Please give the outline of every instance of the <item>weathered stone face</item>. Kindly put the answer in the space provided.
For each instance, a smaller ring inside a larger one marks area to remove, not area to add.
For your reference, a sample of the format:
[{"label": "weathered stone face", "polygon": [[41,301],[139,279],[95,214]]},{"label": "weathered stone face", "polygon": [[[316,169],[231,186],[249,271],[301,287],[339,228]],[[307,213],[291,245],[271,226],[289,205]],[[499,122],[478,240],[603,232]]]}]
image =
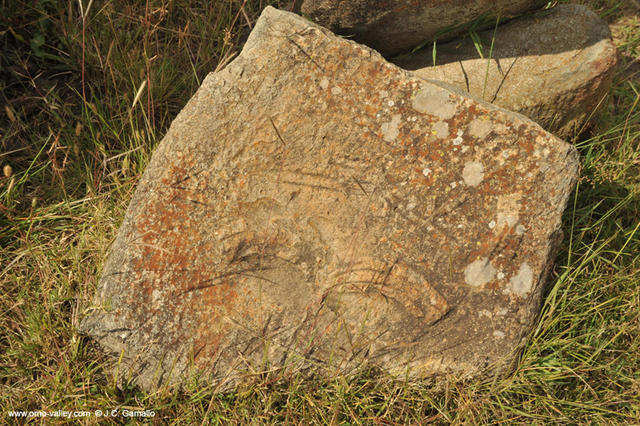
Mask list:
[{"label": "weathered stone face", "polygon": [[[420,77],[446,82],[494,104],[526,115],[560,137],[569,138],[578,134],[608,91],[616,62],[616,51],[607,24],[586,6],[576,5],[560,5],[551,10],[540,12],[532,16],[515,20],[498,27],[497,31],[489,30],[479,34],[484,46],[483,58],[480,57],[474,42],[470,39],[437,45],[436,66],[433,66],[433,54],[431,49],[394,59],[395,64],[413,71]],[[494,44],[490,51],[492,40]]]},{"label": "weathered stone face", "polygon": [[486,21],[490,17],[500,17],[505,19],[535,8],[548,2],[544,0],[327,0],[303,0],[301,11],[317,23],[330,29],[336,33],[351,36],[357,41],[374,48],[387,57],[412,48],[441,36],[450,39],[454,36],[460,34],[462,30],[455,30],[468,23]]},{"label": "weathered stone face", "polygon": [[564,208],[579,166],[576,151],[526,118],[477,101],[399,69],[368,48],[339,38],[293,14],[265,8],[241,54],[222,71],[210,75],[176,119],[157,149],[140,182],[103,271],[94,305],[80,327],[108,349],[124,356],[120,371],[129,371],[144,388],[183,380],[190,371],[201,372],[213,382],[230,384],[247,373],[279,368],[293,372],[308,368],[319,374],[349,372],[366,362],[412,378],[449,373],[466,377],[478,374],[490,365],[492,374],[504,371],[523,335],[528,332],[539,309],[542,287],[550,266]]}]

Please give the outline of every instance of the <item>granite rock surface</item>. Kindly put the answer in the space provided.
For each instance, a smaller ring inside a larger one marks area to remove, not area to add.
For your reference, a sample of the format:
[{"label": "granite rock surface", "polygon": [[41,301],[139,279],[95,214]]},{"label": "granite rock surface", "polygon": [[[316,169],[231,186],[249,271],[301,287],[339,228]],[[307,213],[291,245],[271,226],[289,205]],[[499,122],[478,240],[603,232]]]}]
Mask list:
[{"label": "granite rock surface", "polygon": [[442,374],[463,377],[507,372],[515,360],[518,346],[534,324],[560,235],[561,217],[579,169],[577,151],[523,116],[490,105],[441,84],[424,80],[385,61],[376,51],[342,38],[293,14],[266,7],[240,55],[223,70],[209,75],[170,127],[144,172],[107,259],[95,298],[79,328],[121,359],[120,374],[147,389],[182,382],[196,373],[225,389],[248,375],[266,371],[347,374],[366,364],[376,366],[391,374],[414,379]]},{"label": "granite rock surface", "polygon": [[499,17],[506,19],[548,3],[540,0],[322,0],[303,0],[301,11],[315,22],[339,34],[350,36],[355,40],[377,50],[387,57],[410,49],[438,37],[451,38],[464,32],[465,25],[475,21],[476,25],[481,22],[487,24],[492,21],[490,17]]},{"label": "granite rock surface", "polygon": [[573,139],[584,129],[587,122],[609,90],[617,60],[615,47],[607,24],[585,5],[559,5],[553,9],[515,20],[500,26],[495,30],[488,30],[478,34],[483,46],[480,53],[472,38],[437,45],[436,66],[433,66],[433,51],[430,49],[396,58],[393,62],[402,67],[413,71],[420,77],[446,82],[498,106],[524,114],[561,138]]}]

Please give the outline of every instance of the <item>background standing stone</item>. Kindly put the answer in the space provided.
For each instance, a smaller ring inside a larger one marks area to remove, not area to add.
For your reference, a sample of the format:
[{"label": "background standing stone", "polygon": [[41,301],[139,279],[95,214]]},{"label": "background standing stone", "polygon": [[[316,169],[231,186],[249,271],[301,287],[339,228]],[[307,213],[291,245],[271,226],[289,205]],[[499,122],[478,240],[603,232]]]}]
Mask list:
[{"label": "background standing stone", "polygon": [[172,125],[143,175],[106,263],[93,306],[80,328],[123,359],[121,376],[130,374],[144,388],[181,381],[196,371],[215,383],[227,386],[247,374],[276,369],[295,371],[306,368],[318,374],[348,373],[366,363],[405,378],[447,373],[462,377],[506,371],[515,358],[516,349],[534,322],[559,235],[561,216],[578,171],[577,151],[522,116],[500,109],[422,79],[391,64],[369,48],[339,38],[293,14],[266,7],[240,55],[223,70],[209,76]]},{"label": "background standing stone", "polygon": [[515,20],[498,27],[496,31],[488,30],[479,34],[482,44],[482,59],[472,38],[437,45],[436,66],[433,66],[433,51],[429,49],[394,59],[395,64],[413,71],[421,77],[446,82],[504,108],[522,113],[562,138],[571,138],[577,135],[607,93],[611,83],[616,62],[616,49],[612,41],[608,25],[586,6],[576,5],[559,5],[553,9]]}]

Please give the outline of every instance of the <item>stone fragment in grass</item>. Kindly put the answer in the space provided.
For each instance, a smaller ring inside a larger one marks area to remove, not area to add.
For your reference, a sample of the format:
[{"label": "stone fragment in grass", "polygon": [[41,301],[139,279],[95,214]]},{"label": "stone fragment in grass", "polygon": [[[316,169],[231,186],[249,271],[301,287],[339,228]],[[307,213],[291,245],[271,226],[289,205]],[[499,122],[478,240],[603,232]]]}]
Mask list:
[{"label": "stone fragment in grass", "polygon": [[607,24],[585,5],[560,5],[551,10],[544,11],[500,25],[496,30],[488,30],[478,34],[481,45],[482,59],[478,50],[478,38],[436,45],[436,66],[433,66],[433,49],[427,49],[414,54],[395,58],[393,62],[406,69],[412,70],[421,77],[446,82],[504,108],[524,114],[561,138],[572,139],[578,135],[607,93],[611,83],[616,60],[616,51]]},{"label": "stone fragment in grass", "polygon": [[319,375],[346,374],[371,365],[399,377],[416,379],[437,375],[464,377],[509,372],[523,337],[532,329],[560,233],[561,217],[579,168],[576,150],[525,118],[420,78],[385,61],[376,51],[339,37],[295,15],[265,8],[241,54],[223,70],[209,75],[173,123],[142,176],[106,262],[92,308],[82,320],[81,329],[122,360],[118,375],[151,390],[161,384],[182,383],[195,374],[223,389],[248,376],[268,371],[279,376],[307,371]]},{"label": "stone fragment in grass", "polygon": [[301,8],[301,12],[317,23],[337,33],[350,37],[377,50],[387,57],[413,48],[425,42],[429,42],[435,38],[445,38],[450,39],[459,34],[467,32],[469,28],[481,29],[496,21],[491,17],[509,18],[545,4],[547,0],[363,0],[303,0]]}]

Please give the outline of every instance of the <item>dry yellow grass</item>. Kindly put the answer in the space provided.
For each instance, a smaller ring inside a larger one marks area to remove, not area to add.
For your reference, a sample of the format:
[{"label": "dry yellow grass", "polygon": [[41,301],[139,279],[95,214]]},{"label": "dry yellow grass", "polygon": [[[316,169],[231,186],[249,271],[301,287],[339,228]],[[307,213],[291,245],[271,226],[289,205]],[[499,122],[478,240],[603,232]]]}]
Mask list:
[{"label": "dry yellow grass", "polygon": [[[154,0],[135,2],[116,0],[83,4],[83,20],[76,0],[0,0],[0,137],[0,297],[0,422],[13,423],[8,413],[15,410],[37,411],[154,410],[156,423],[186,424],[201,423],[486,423],[509,422],[532,423],[634,423],[640,416],[640,96],[640,33],[636,0],[585,0],[612,24],[622,61],[609,97],[594,121],[594,133],[577,142],[584,164],[582,179],[565,216],[565,238],[538,326],[532,334],[514,375],[490,382],[405,384],[391,381],[372,370],[353,377],[322,380],[283,379],[273,374],[251,380],[233,393],[219,394],[202,383],[192,383],[181,393],[167,388],[151,395],[132,387],[117,388],[106,357],[75,329],[93,295],[104,256],[121,220],[133,188],[159,138],[206,74],[237,52],[261,9],[272,1],[250,0],[184,1]],[[96,416],[76,418],[47,418],[47,422],[93,424]],[[126,417],[105,419],[111,423],[128,422]]]}]

